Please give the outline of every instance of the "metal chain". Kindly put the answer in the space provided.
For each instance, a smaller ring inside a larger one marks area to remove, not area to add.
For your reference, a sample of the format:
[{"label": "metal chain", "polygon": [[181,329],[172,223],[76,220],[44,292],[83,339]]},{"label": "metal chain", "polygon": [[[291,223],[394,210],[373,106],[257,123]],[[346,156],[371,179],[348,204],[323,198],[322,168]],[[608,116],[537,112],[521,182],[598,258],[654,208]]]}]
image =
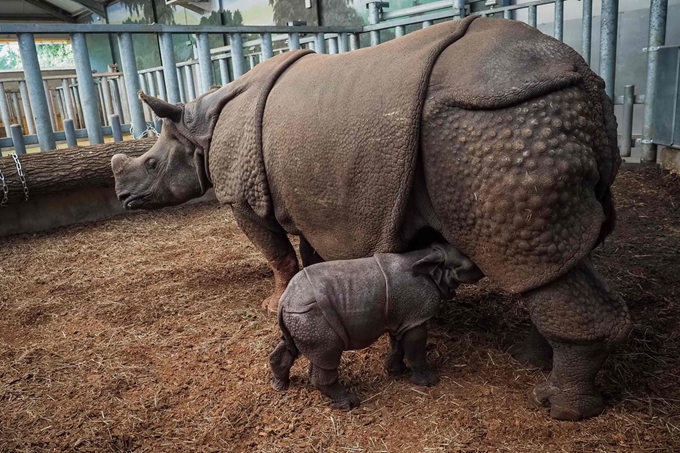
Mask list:
[{"label": "metal chain", "polygon": [[149,132],[153,132],[156,136],[159,136],[159,134],[155,128],[155,127],[151,125],[147,125],[147,129],[139,136],[135,137],[134,133],[134,129],[132,125],[130,125],[130,133],[134,140],[135,139],[139,139],[148,136]]},{"label": "metal chain", "polygon": [[5,177],[0,170],[0,181],[2,184],[3,197],[1,201],[0,202],[0,207],[5,207],[6,204],[8,200],[8,194],[9,190],[7,185],[5,181]]},{"label": "metal chain", "polygon": [[17,170],[17,173],[19,177],[23,187],[23,190],[25,197],[26,202],[29,198],[29,191],[27,186],[26,179],[24,174],[17,154],[15,153],[10,154],[13,158],[15,162]]}]

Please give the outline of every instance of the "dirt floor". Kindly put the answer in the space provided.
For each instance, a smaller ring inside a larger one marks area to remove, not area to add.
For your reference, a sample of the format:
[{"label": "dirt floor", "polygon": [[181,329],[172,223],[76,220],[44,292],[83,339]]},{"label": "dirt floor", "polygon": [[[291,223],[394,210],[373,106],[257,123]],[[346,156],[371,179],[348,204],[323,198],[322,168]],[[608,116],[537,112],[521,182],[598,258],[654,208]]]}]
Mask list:
[{"label": "dirt floor", "polygon": [[406,377],[388,377],[381,364],[388,345],[384,338],[367,350],[345,354],[341,371],[344,381],[361,394],[364,404],[349,413],[331,411],[323,397],[309,386],[304,358],[294,366],[292,388],[284,394],[270,389],[266,358],[279,339],[275,317],[260,311],[260,302],[274,286],[268,266],[236,226],[228,209],[206,204],[131,215],[35,235],[15,236],[0,241],[0,452],[79,452],[270,452],[281,451],[352,452],[493,452],[500,451],[551,452],[680,451],[680,179],[656,169],[622,171],[615,184],[620,220],[616,233],[595,254],[595,265],[628,302],[636,325],[628,340],[607,363],[599,379],[608,407],[601,417],[578,423],[553,421],[526,401],[529,390],[548,376],[544,372],[520,366],[505,352],[510,344],[522,338],[529,324],[520,298],[499,293],[490,283],[460,289],[457,300],[447,303],[433,323],[428,356],[441,375],[440,385],[425,389],[412,386]]}]

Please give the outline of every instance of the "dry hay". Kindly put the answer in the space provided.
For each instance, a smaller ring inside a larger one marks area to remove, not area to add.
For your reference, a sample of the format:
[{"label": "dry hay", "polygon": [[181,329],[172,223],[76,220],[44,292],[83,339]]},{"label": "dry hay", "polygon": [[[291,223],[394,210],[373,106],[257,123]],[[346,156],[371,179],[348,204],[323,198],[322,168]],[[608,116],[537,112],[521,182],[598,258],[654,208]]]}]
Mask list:
[{"label": "dry hay", "polygon": [[479,287],[464,287],[456,300],[446,304],[432,324],[428,358],[439,370],[442,382],[434,388],[415,388],[405,377],[389,378],[381,367],[388,343],[383,339],[369,349],[345,354],[341,370],[342,379],[363,396],[363,406],[346,414],[329,410],[323,397],[309,386],[304,358],[294,366],[292,388],[284,394],[270,389],[266,357],[279,339],[274,317],[260,311],[259,304],[272,288],[272,275],[261,256],[236,227],[228,210],[210,203],[138,214],[87,225],[0,240],[0,452],[91,452],[288,451],[361,452],[444,451],[449,452],[534,451],[680,451],[680,336],[677,275],[680,270],[680,179],[657,170],[623,171],[615,186],[621,220],[617,232],[595,255],[595,263],[629,304],[636,325],[627,343],[607,363],[599,379],[608,407],[601,417],[578,423],[553,421],[526,401],[530,388],[547,377],[542,371],[519,366],[503,351],[523,336],[529,324],[520,299],[501,293],[485,282]]}]

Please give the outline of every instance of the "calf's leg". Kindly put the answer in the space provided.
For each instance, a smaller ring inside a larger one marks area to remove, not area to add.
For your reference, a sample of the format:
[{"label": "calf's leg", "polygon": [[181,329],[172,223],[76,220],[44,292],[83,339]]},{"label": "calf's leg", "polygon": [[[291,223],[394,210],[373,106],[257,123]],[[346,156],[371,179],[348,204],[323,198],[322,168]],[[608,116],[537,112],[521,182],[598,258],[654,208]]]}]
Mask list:
[{"label": "calf's leg", "polygon": [[438,377],[436,373],[430,369],[427,363],[426,353],[427,333],[427,328],[424,323],[405,332],[401,340],[406,358],[411,366],[413,373],[410,381],[416,385],[427,386],[437,385],[438,381]]},{"label": "calf's leg", "polygon": [[631,328],[631,323],[627,308],[622,300],[608,288],[607,284],[594,269],[588,259],[584,259],[577,266],[555,281],[527,293],[532,321],[542,336],[546,338],[553,351],[553,369],[547,381],[536,386],[529,397],[537,405],[550,406],[550,417],[562,420],[579,420],[600,414],[604,408],[603,400],[595,384],[596,375],[613,347],[625,340]]},{"label": "calf's leg", "polygon": [[293,276],[298,272],[299,266],[296,254],[285,232],[277,225],[269,225],[263,220],[256,216],[254,212],[244,209],[233,208],[233,212],[237,223],[247,237],[260,251],[266,258],[274,273],[275,285],[274,292],[262,302],[262,307],[276,313],[279,300]]},{"label": "calf's leg", "polygon": [[360,402],[359,398],[354,394],[349,392],[346,388],[339,383],[337,367],[332,369],[324,369],[313,363],[310,363],[309,373],[310,379],[314,386],[326,396],[330,398],[332,408],[346,411],[358,406]]},{"label": "calf's leg", "polygon": [[404,361],[404,357],[405,353],[402,344],[392,335],[390,335],[390,339],[391,351],[387,356],[385,360],[385,367],[389,375],[398,375],[404,372],[406,368]]},{"label": "calf's leg", "polygon": [[270,355],[269,359],[273,374],[271,384],[274,389],[282,391],[288,389],[290,381],[289,377],[291,368],[299,354],[297,350],[291,351],[291,349],[284,339],[281,341]]}]

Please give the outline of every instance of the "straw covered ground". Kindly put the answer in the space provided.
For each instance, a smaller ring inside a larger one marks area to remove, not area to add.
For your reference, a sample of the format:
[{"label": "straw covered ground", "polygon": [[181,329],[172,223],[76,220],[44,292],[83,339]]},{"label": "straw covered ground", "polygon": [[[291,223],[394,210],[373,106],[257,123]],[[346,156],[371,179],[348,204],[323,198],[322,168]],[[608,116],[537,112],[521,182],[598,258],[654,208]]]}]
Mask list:
[{"label": "straw covered ground", "polygon": [[429,358],[441,375],[440,385],[428,389],[411,386],[406,376],[393,379],[382,370],[382,359],[388,345],[384,338],[367,350],[344,354],[341,378],[362,395],[363,406],[348,413],[331,411],[323,397],[309,386],[304,358],[294,366],[292,388],[283,394],[270,389],[266,358],[279,339],[275,317],[260,311],[260,302],[272,289],[272,275],[263,259],[236,226],[228,209],[210,203],[132,215],[40,234],[0,238],[0,452],[210,452],[322,452],[508,451],[547,452],[680,451],[680,179],[655,169],[622,171],[614,187],[621,219],[617,231],[595,255],[595,265],[628,302],[636,325],[627,342],[608,360],[599,378],[608,406],[603,416],[579,423],[552,421],[543,410],[532,408],[526,397],[532,386],[546,378],[545,372],[517,365],[505,351],[528,330],[527,314],[519,298],[498,292],[490,282],[461,289],[456,300],[446,303],[431,324]]}]

